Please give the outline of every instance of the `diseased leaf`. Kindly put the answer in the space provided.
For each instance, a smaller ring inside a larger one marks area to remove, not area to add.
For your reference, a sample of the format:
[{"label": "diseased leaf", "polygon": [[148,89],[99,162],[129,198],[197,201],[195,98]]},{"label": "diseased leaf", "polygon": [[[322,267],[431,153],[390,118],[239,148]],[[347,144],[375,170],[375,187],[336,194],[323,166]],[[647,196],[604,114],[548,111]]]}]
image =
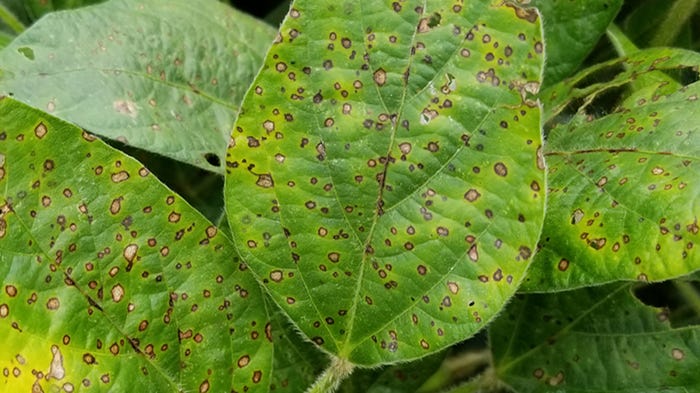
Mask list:
[{"label": "diseased leaf", "polygon": [[441,352],[413,362],[399,364],[377,369],[363,369],[355,371],[341,386],[340,393],[353,393],[357,392],[374,393],[393,393],[416,392],[440,367],[445,357],[445,353]]},{"label": "diseased leaf", "polygon": [[295,327],[278,307],[266,299],[267,314],[272,315],[273,331],[273,341],[275,345],[275,355],[269,388],[271,392],[295,392],[302,391],[304,387],[310,386],[328,363],[325,354],[317,350],[311,342],[302,339]]},{"label": "diseased leaf", "polygon": [[696,251],[700,236],[698,221],[700,214],[700,169],[698,165],[700,154],[700,141],[697,123],[688,120],[700,116],[697,100],[700,95],[700,83],[692,83],[669,94],[666,80],[625,94],[608,114],[596,109],[596,100],[634,80],[656,81],[639,77],[646,72],[700,64],[700,54],[670,49],[656,49],[638,52],[625,59],[608,63],[627,68],[608,82],[586,85],[590,71],[554,88],[552,93],[544,96],[556,105],[549,113],[556,113],[570,105],[582,105],[572,117],[564,113],[554,117],[545,148],[549,172],[549,190],[547,214],[539,251],[524,286],[525,291],[543,291],[565,289],[620,280],[659,281],[687,274],[700,268],[700,256]]},{"label": "diseased leaf", "polygon": [[542,223],[544,180],[540,158],[539,108],[529,97],[539,87],[543,50],[538,14],[501,1],[451,2],[304,1],[295,1],[244,103],[234,130],[227,159],[226,199],[229,221],[237,244],[246,261],[274,299],[309,338],[326,351],[355,364],[373,365],[423,357],[474,334],[493,318],[515,290],[527,267]]},{"label": "diseased leaf", "polygon": [[[131,391],[136,387],[148,392],[268,391],[273,371],[273,347],[278,328],[268,318],[259,286],[237,256],[230,241],[185,202],[163,186],[138,162],[106,146],[92,135],[6,97],[0,100],[0,279],[0,369],[4,372],[3,390],[10,391],[96,391]],[[275,357],[284,350],[275,348]]]},{"label": "diseased leaf", "polygon": [[490,339],[493,350],[496,374],[517,393],[534,392],[688,392],[700,389],[700,374],[696,371],[700,360],[700,329],[696,326],[672,330],[667,320],[667,311],[646,306],[633,297],[630,290],[632,284],[624,283],[551,294],[535,294],[516,297],[503,316],[490,326]]},{"label": "diseased leaf", "polygon": [[544,72],[544,85],[551,86],[568,76],[577,69],[605,32],[608,25],[613,21],[623,4],[623,0],[598,0],[576,1],[536,0],[531,3],[538,8],[544,20],[543,28],[546,41],[546,54],[547,60]]},{"label": "diseased leaf", "polygon": [[265,24],[215,1],[168,1],[113,0],[104,4],[77,10],[50,14],[26,31],[0,53],[0,91],[103,136],[220,173],[228,137],[238,109],[238,105],[261,63],[263,55],[274,35],[274,30]]}]

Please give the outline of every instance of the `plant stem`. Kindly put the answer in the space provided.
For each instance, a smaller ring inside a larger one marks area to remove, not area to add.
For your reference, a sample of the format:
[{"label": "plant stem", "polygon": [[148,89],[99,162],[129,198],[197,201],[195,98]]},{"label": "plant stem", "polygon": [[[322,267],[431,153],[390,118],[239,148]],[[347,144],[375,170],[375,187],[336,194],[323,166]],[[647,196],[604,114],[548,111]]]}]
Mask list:
[{"label": "plant stem", "polygon": [[344,359],[333,356],[330,364],[326,370],[319,376],[312,386],[307,389],[306,393],[332,393],[336,391],[340,385],[341,382],[352,374],[355,366],[346,359]]},{"label": "plant stem", "polygon": [[618,56],[622,57],[639,50],[637,46],[628,38],[616,24],[612,23],[608,27],[606,31],[606,35],[611,42],[617,52]]},{"label": "plant stem", "polygon": [[4,23],[17,34],[18,34],[24,31],[24,25],[2,4],[0,4],[0,20]]},{"label": "plant stem", "polygon": [[656,30],[656,34],[653,38],[650,43],[651,46],[671,46],[682,28],[693,14],[698,5],[698,0],[676,0],[669,10],[661,25]]},{"label": "plant stem", "polygon": [[700,294],[691,283],[686,281],[680,280],[676,280],[672,282],[676,288],[680,293],[696,314],[700,316]]}]

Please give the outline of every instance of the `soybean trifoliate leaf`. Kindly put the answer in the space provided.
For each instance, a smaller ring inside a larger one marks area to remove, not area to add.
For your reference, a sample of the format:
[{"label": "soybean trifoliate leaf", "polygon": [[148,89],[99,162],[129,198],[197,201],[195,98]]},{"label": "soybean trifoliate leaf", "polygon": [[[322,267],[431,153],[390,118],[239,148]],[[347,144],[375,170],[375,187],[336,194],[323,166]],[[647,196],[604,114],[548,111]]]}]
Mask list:
[{"label": "soybean trifoliate leaf", "polygon": [[265,52],[274,36],[274,30],[264,23],[215,1],[158,0],[154,1],[115,0],[82,9],[49,14],[26,31],[0,53],[0,92],[109,138],[220,173],[228,136],[244,93],[258,70]]},{"label": "soybean trifoliate leaf", "polygon": [[534,294],[516,297],[502,317],[489,327],[496,375],[516,392],[659,392],[688,392],[700,389],[700,374],[696,371],[700,360],[700,329],[696,326],[674,329],[668,323],[668,311],[646,306],[633,296],[630,283],[602,286],[552,294]]},{"label": "soybean trifoliate leaf", "polygon": [[272,345],[274,329],[266,313],[260,287],[238,259],[230,241],[183,200],[164,187],[138,162],[112,149],[88,133],[5,97],[0,100],[0,257],[0,333],[2,390],[13,391],[123,391],[137,389],[168,392],[268,391],[272,370]]},{"label": "soybean trifoliate leaf", "polygon": [[[700,268],[700,257],[696,250],[700,237],[698,218],[700,214],[700,169],[698,165],[700,154],[700,140],[698,134],[700,83],[693,83],[668,94],[662,93],[669,81],[649,85],[631,92],[611,109],[611,113],[589,112],[589,108],[595,105],[595,97],[614,87],[638,78],[641,73],[664,67],[672,61],[676,64],[685,52],[672,56],[673,50],[639,52],[624,62],[630,69],[622,76],[589,91],[579,102],[585,103],[568,123],[556,124],[549,134],[545,150],[550,174],[548,206],[539,252],[524,286],[526,290],[541,291],[561,289],[620,280],[659,281],[689,273]],[[670,56],[650,57],[660,53]]]},{"label": "soybean trifoliate leaf", "polygon": [[539,87],[543,48],[538,13],[504,1],[383,1],[300,1],[293,3],[285,22],[242,106],[242,111],[234,128],[227,159],[226,199],[229,221],[238,246],[250,268],[304,334],[324,350],[355,364],[372,365],[422,357],[472,335],[490,321],[514,292],[529,263],[542,224],[544,179],[540,158],[539,108],[529,97]]}]

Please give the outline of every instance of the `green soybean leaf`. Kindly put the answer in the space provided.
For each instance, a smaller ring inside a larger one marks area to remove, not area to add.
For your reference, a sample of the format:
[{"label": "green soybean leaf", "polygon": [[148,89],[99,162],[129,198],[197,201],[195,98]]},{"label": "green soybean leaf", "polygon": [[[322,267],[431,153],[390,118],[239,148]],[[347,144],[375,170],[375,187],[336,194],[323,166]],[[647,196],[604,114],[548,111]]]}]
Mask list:
[{"label": "green soybean leaf", "polygon": [[400,1],[295,1],[243,105],[230,142],[225,189],[228,217],[237,245],[248,264],[267,290],[307,337],[338,359],[361,365],[373,365],[423,357],[474,334],[493,318],[516,289],[527,268],[542,224],[544,180],[540,158],[539,107],[528,97],[539,88],[543,49],[537,12],[499,1]]},{"label": "green soybean leaf", "polygon": [[341,385],[339,392],[344,393],[352,393],[361,391],[368,393],[392,393],[417,392],[426,382],[440,367],[445,357],[445,353],[441,352],[416,361],[389,366],[377,369],[362,369],[357,371]]},{"label": "green soybean leaf", "polygon": [[6,97],[0,100],[0,260],[0,331],[2,391],[130,391],[137,387],[149,392],[268,391],[274,364],[272,344],[281,331],[267,315],[260,288],[237,256],[231,242],[184,201],[161,184],[136,161],[112,149],[92,135]]},{"label": "green soybean leaf", "polygon": [[669,326],[667,310],[652,308],[644,305],[633,296],[630,289],[633,284],[624,283],[551,294],[534,294],[516,297],[502,317],[489,327],[496,375],[516,392],[688,392],[700,389],[700,375],[696,371],[700,360],[700,329],[696,326],[674,329]]},{"label": "green soybean leaf", "polygon": [[544,20],[544,35],[546,39],[546,50],[547,60],[544,73],[544,85],[550,86],[567,77],[577,69],[605,32],[607,27],[613,20],[622,6],[623,0],[562,1],[550,0],[535,0],[533,3],[540,11]]},{"label": "green soybean leaf", "polygon": [[[698,53],[671,49],[654,49],[635,53],[628,58],[607,63],[607,67],[623,65],[626,69],[609,81],[585,85],[593,74],[589,71],[553,89],[544,99],[553,103],[552,126],[545,148],[549,170],[549,192],[547,214],[539,251],[524,286],[524,290],[539,291],[555,290],[620,280],[658,281],[687,274],[700,268],[700,258],[695,247],[699,241],[700,192],[698,158],[700,154],[697,120],[700,116],[697,100],[700,95],[700,83],[692,83],[668,93],[668,80],[656,83],[654,78],[642,79],[644,73],[695,66],[700,62]],[[607,112],[599,104],[608,95],[632,82],[647,80],[650,84],[628,93]],[[571,105],[580,107],[573,116],[558,111]]]},{"label": "green soybean leaf", "polygon": [[265,24],[215,1],[200,0],[156,1],[114,0],[97,6],[47,15],[0,52],[0,92],[107,137],[213,171],[220,172],[229,132],[235,119],[239,103],[261,63],[263,55],[274,35],[274,30]]},{"label": "green soybean leaf", "polygon": [[275,355],[269,390],[276,392],[299,392],[305,387],[311,385],[327,364],[326,356],[315,348],[311,342],[302,339],[295,326],[279,308],[266,298],[266,305],[268,314],[272,315],[273,337]]}]

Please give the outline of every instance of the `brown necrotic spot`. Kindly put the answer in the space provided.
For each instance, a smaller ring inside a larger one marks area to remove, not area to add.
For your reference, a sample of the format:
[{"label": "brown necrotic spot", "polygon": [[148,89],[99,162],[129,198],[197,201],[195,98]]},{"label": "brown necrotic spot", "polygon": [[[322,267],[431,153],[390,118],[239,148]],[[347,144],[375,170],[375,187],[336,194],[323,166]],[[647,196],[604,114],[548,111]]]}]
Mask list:
[{"label": "brown necrotic spot", "polygon": [[119,302],[123,299],[125,292],[124,288],[119,284],[117,284],[112,287],[111,292],[112,299],[113,301],[118,303]]},{"label": "brown necrotic spot", "polygon": [[506,166],[504,163],[500,162],[499,162],[494,165],[494,172],[498,175],[503,177],[507,176],[508,171]]},{"label": "brown necrotic spot", "polygon": [[274,182],[272,177],[271,174],[268,173],[264,174],[259,174],[256,182],[256,185],[263,188],[270,188],[274,186]]},{"label": "brown necrotic spot", "polygon": [[493,277],[494,281],[499,281],[503,278],[503,274],[501,269],[498,269],[494,272]]},{"label": "brown necrotic spot", "polygon": [[470,248],[467,253],[469,258],[474,262],[477,262],[479,257],[478,251],[477,244],[473,244]]},{"label": "brown necrotic spot", "polygon": [[386,82],[387,78],[386,71],[381,68],[380,68],[374,72],[373,77],[373,78],[375,82],[378,86],[383,86]]},{"label": "brown necrotic spot", "polygon": [[476,189],[470,189],[465,193],[464,197],[467,201],[472,202],[476,201],[481,195]]},{"label": "brown necrotic spot", "polygon": [[519,255],[522,259],[527,260],[532,254],[532,252],[530,248],[526,246],[520,246],[519,249]]},{"label": "brown necrotic spot", "polygon": [[138,250],[138,246],[135,244],[129,244],[128,246],[124,248],[123,255],[123,256],[129,264],[133,262],[135,257]]},{"label": "brown necrotic spot", "polygon": [[283,277],[283,275],[282,271],[278,270],[274,270],[276,271],[272,271],[269,275],[270,279],[275,282],[279,282],[282,281]]},{"label": "brown necrotic spot", "polygon": [[10,310],[8,305],[6,304],[0,304],[0,318],[6,318],[9,314]]},{"label": "brown necrotic spot", "polygon": [[569,266],[569,261],[566,259],[561,259],[558,264],[558,269],[563,272],[567,270]]},{"label": "brown necrotic spot", "polygon": [[250,357],[247,355],[243,355],[238,359],[237,364],[239,368],[243,368],[247,366],[250,362]]},{"label": "brown necrotic spot", "polygon": [[419,265],[417,268],[417,271],[419,275],[426,275],[427,273],[427,267],[423,265]]},{"label": "brown necrotic spot", "polygon": [[49,171],[53,170],[55,168],[55,164],[53,160],[48,159],[44,161],[43,166],[44,170],[48,172]]},{"label": "brown necrotic spot", "polygon": [[673,348],[671,352],[672,358],[678,361],[684,360],[685,354],[681,349],[677,348]]},{"label": "brown necrotic spot", "polygon": [[40,123],[35,127],[34,132],[37,138],[41,139],[47,134],[48,130],[45,124],[44,123]]},{"label": "brown necrotic spot", "polygon": [[339,262],[340,256],[340,254],[336,252],[332,252],[327,255],[327,256],[330,261],[334,263],[335,263]]},{"label": "brown necrotic spot", "polygon": [[58,298],[54,297],[50,298],[49,298],[46,305],[47,309],[52,310],[57,310],[60,306],[60,302]]},{"label": "brown necrotic spot", "polygon": [[449,289],[451,293],[456,294],[459,292],[459,286],[457,283],[449,281],[447,284],[448,288]]},{"label": "brown necrotic spot", "polygon": [[8,296],[10,297],[14,297],[16,296],[18,292],[17,288],[13,285],[6,285],[5,287],[5,291]]},{"label": "brown necrotic spot", "polygon": [[111,176],[111,180],[115,183],[119,183],[124,181],[128,179],[129,177],[129,173],[125,171],[121,171],[119,172],[113,173]]},{"label": "brown necrotic spot", "polygon": [[92,354],[88,353],[84,353],[82,357],[83,360],[86,364],[91,365],[95,364],[96,363],[96,359],[95,358]]},{"label": "brown necrotic spot", "polygon": [[121,203],[124,198],[121,196],[119,197],[114,199],[111,204],[109,209],[111,214],[116,215],[121,209]]}]

